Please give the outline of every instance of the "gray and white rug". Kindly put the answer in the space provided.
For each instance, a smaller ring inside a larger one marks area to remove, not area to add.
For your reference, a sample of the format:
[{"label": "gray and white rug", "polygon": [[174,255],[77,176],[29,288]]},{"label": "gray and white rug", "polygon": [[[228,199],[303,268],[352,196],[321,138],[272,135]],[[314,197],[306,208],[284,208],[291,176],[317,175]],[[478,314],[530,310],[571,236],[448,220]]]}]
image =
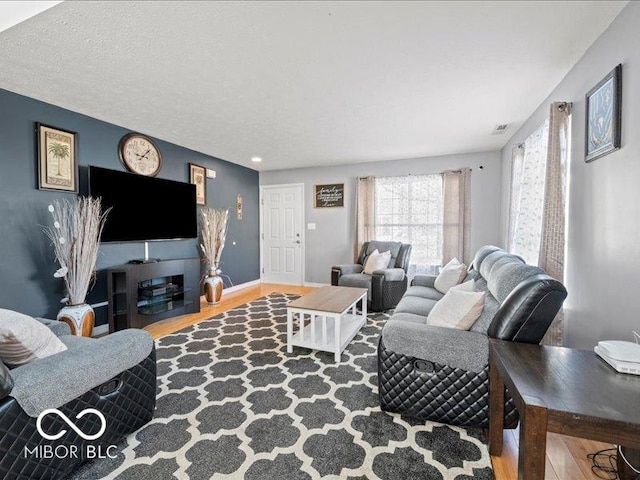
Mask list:
[{"label": "gray and white rug", "polygon": [[120,447],[117,459],[98,460],[81,468],[73,477],[78,480],[108,478],[144,480],[185,479],[236,479],[295,480],[327,478],[340,479],[493,479],[489,454],[479,431],[421,422],[381,411],[378,403],[376,352],[378,334],[389,315],[371,314],[366,325],[343,353],[341,364],[334,364],[333,354],[295,348],[293,354],[286,354],[286,304],[296,296],[275,293],[157,340],[158,388],[157,409],[153,421],[128,438]]}]

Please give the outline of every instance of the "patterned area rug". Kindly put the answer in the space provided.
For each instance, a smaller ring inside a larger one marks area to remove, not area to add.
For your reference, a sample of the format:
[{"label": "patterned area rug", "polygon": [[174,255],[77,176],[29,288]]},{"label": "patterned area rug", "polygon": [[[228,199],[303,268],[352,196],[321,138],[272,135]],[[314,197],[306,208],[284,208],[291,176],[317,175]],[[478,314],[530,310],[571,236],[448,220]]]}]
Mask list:
[{"label": "patterned area rug", "polygon": [[332,354],[295,347],[293,354],[286,354],[286,304],[297,296],[276,293],[232,310],[157,341],[158,369],[158,400],[154,420],[122,443],[117,458],[95,461],[82,467],[73,477],[77,480],[107,478],[144,480],[225,478],[230,479],[296,480],[326,478],[343,479],[411,479],[440,480],[493,479],[489,455],[479,430],[467,430],[428,422],[424,423],[380,411],[377,394],[376,341],[388,314],[370,314],[366,325],[343,353],[341,364],[334,363]]}]

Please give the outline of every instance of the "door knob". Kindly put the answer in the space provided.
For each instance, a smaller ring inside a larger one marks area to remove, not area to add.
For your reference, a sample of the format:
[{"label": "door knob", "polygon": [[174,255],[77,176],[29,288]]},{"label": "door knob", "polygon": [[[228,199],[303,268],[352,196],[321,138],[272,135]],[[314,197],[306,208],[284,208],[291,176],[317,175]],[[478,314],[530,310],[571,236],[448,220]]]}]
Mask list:
[{"label": "door knob", "polygon": [[297,240],[293,243],[300,244],[301,244],[301,241],[299,240]]}]

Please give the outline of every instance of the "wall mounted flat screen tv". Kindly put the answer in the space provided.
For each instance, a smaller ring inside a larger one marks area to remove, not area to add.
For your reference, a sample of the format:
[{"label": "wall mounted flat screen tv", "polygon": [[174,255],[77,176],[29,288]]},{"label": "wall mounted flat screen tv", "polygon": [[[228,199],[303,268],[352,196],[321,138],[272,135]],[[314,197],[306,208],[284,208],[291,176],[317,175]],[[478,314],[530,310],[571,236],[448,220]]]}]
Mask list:
[{"label": "wall mounted flat screen tv", "polygon": [[106,220],[101,239],[104,242],[126,242],[187,239],[197,237],[196,186],[188,183],[145,176],[93,166],[89,166],[89,194],[93,197],[101,197],[103,208],[111,208]]}]

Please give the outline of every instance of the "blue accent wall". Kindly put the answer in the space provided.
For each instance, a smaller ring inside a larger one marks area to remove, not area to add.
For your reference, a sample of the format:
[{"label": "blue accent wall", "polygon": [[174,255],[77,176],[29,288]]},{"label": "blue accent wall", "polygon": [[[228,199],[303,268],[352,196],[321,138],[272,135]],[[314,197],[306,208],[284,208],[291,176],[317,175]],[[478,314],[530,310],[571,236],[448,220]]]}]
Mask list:
[{"label": "blue accent wall", "polygon": [[[58,267],[51,246],[41,228],[51,220],[46,207],[55,199],[73,199],[75,194],[37,189],[36,137],[35,130],[37,122],[77,133],[77,160],[80,167],[80,192],[86,191],[88,164],[124,171],[117,152],[118,141],[131,130],[0,89],[0,308],[15,310],[30,315],[54,318],[61,306],[59,302],[64,295],[63,281],[52,276]],[[259,173],[253,170],[154,138],[163,156],[163,167],[157,177],[188,182],[190,162],[216,171],[216,179],[207,179],[207,206],[231,209],[226,245],[222,258],[222,269],[235,285],[259,279]],[[87,300],[94,305],[107,300],[105,269],[144,256],[144,243],[101,244],[97,266],[98,272],[95,284]],[[151,242],[149,248],[150,257],[164,259],[191,258],[199,256],[197,239]],[[96,308],[96,325],[106,324],[106,307]],[[243,196],[243,220],[236,218],[236,195]],[[151,203],[147,205],[131,205],[143,215],[146,208],[155,208]],[[167,212],[167,221],[171,221],[171,216],[180,212]]]}]

